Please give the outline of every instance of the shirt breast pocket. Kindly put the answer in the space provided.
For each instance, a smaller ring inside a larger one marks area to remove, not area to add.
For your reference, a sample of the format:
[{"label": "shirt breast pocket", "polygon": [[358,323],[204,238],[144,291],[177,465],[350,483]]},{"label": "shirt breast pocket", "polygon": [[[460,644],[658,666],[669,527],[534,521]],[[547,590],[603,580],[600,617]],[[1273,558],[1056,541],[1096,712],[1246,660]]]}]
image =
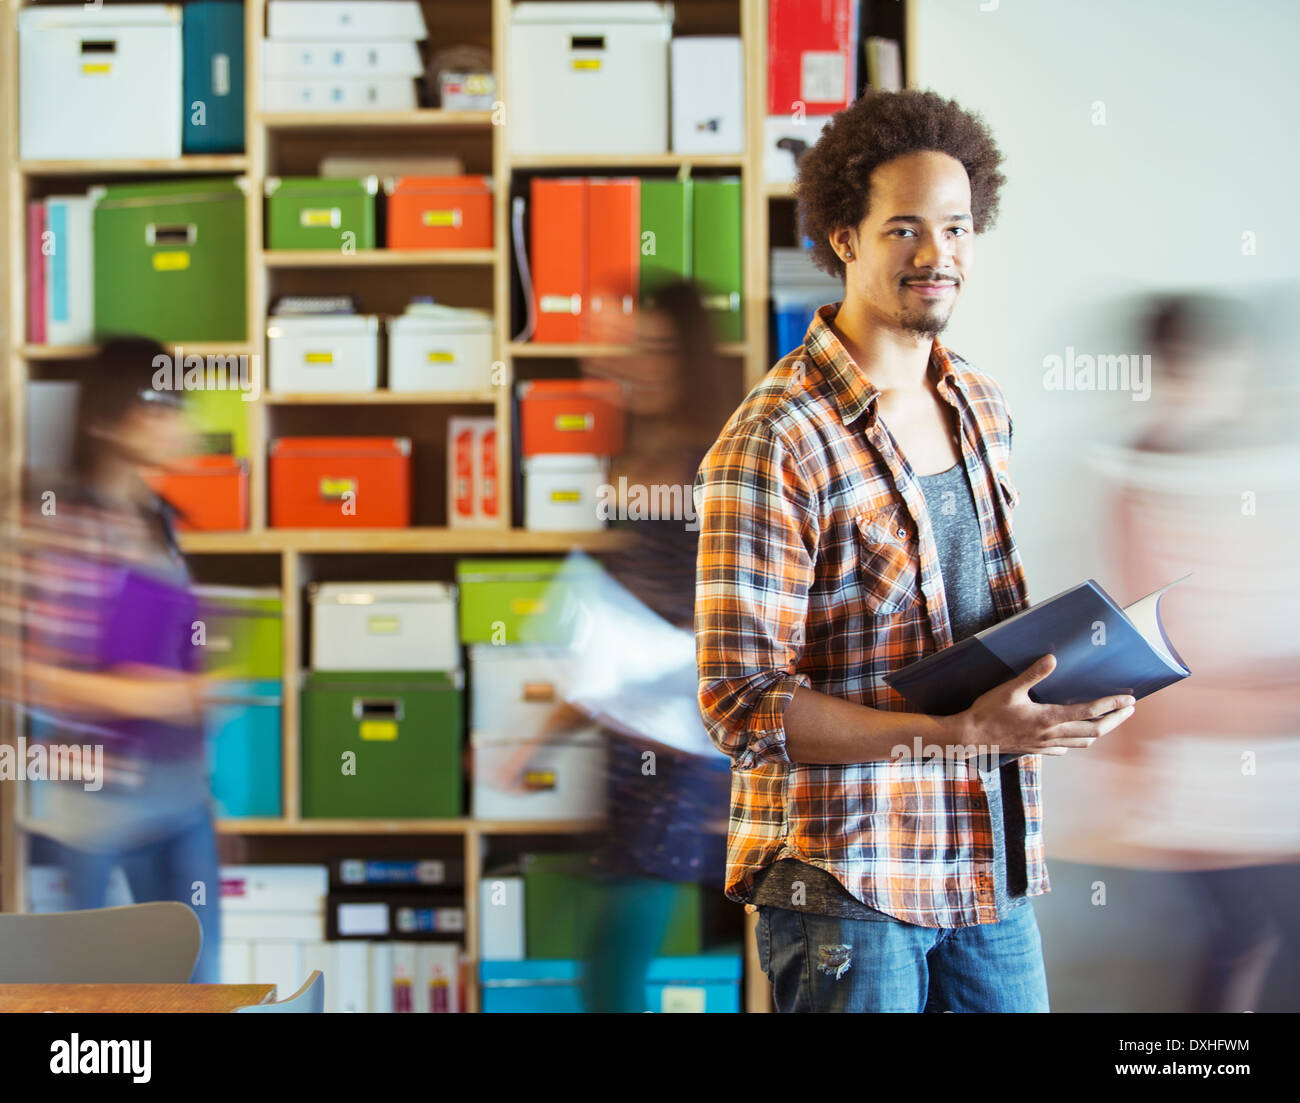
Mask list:
[{"label": "shirt breast pocket", "polygon": [[857,520],[859,551],[859,575],[863,588],[866,613],[874,617],[884,617],[896,615],[919,602],[919,548],[916,527],[906,509],[900,506],[891,507],[860,516]]}]

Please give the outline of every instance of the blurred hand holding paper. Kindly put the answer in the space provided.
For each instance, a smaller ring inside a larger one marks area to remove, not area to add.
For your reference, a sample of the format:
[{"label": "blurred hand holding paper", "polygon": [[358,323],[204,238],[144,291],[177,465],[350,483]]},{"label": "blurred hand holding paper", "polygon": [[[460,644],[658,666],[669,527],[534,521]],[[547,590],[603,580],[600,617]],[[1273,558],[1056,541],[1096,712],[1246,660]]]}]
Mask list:
[{"label": "blurred hand holding paper", "polygon": [[555,677],[565,700],[603,725],[625,735],[694,755],[718,755],[704,727],[697,703],[698,681],[694,635],[670,624],[604,571],[592,569],[594,562],[582,552],[571,553],[557,574],[547,601],[561,610],[560,620],[569,642],[561,660],[557,660]]}]

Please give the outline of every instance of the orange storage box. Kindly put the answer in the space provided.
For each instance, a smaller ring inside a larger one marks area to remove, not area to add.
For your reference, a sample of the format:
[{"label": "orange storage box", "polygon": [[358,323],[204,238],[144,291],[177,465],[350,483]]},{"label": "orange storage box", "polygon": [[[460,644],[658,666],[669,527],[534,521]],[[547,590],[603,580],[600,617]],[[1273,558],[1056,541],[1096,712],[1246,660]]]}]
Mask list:
[{"label": "orange storage box", "polygon": [[411,441],[407,438],[359,437],[306,437],[275,439],[270,448],[270,526],[276,528],[404,528],[410,525],[411,482]]},{"label": "orange storage box", "polygon": [[147,480],[153,491],[177,511],[176,526],[179,531],[239,531],[247,528],[248,465],[246,460],[226,455],[201,455],[184,459],[164,470],[159,469],[149,475]]},{"label": "orange storage box", "polygon": [[620,454],[623,446],[623,413],[619,386],[610,380],[583,379],[579,380],[540,380],[523,382],[517,385],[520,414],[522,456],[575,453],[602,455]]},{"label": "orange storage box", "polygon": [[395,250],[426,249],[491,248],[493,235],[493,197],[490,177],[481,175],[454,176],[406,176],[386,182],[387,202],[387,246]]}]

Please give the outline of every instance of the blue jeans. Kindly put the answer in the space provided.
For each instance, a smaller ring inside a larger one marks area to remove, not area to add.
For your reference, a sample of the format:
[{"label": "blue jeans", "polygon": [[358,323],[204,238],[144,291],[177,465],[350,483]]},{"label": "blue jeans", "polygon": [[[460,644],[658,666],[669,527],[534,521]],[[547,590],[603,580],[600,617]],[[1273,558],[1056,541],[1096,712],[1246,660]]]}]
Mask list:
[{"label": "blue jeans", "polygon": [[[195,911],[201,926],[201,949],[190,981],[194,983],[219,983],[220,977],[220,883],[216,836],[210,813],[205,809],[202,815],[186,828],[134,849],[97,852],[57,844],[61,863],[67,874],[74,910],[101,908],[106,905],[108,881],[114,867],[121,865],[135,903],[175,899]],[[195,881],[203,884],[203,904],[195,902]]]},{"label": "blue jeans", "polygon": [[1016,908],[998,923],[956,928],[927,928],[892,919],[879,921],[849,919],[761,906],[756,936],[760,963],[773,986],[775,1004],[779,1012],[1049,1012],[1047,985],[1040,938],[1032,903]]}]

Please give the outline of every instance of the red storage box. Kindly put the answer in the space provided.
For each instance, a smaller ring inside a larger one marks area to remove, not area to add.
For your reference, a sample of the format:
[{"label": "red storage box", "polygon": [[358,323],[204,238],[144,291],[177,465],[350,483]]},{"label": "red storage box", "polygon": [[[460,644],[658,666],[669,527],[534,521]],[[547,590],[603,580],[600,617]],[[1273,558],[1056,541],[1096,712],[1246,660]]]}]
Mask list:
[{"label": "red storage box", "polygon": [[492,248],[493,232],[493,203],[490,177],[481,175],[417,176],[399,177],[387,184],[387,248],[398,250],[423,249]]},{"label": "red storage box", "polygon": [[610,380],[584,379],[580,380],[539,380],[520,383],[517,387],[520,411],[522,456],[571,453],[602,455],[620,454],[623,446],[623,416],[620,388]]},{"label": "red storage box", "polygon": [[411,480],[411,441],[407,438],[349,437],[278,438],[270,448],[270,526],[276,528],[404,528],[410,525]]},{"label": "red storage box", "polygon": [[167,469],[152,472],[146,479],[153,490],[177,511],[176,526],[179,531],[239,531],[247,528],[248,465],[246,460],[226,455],[203,455],[184,459]]}]

